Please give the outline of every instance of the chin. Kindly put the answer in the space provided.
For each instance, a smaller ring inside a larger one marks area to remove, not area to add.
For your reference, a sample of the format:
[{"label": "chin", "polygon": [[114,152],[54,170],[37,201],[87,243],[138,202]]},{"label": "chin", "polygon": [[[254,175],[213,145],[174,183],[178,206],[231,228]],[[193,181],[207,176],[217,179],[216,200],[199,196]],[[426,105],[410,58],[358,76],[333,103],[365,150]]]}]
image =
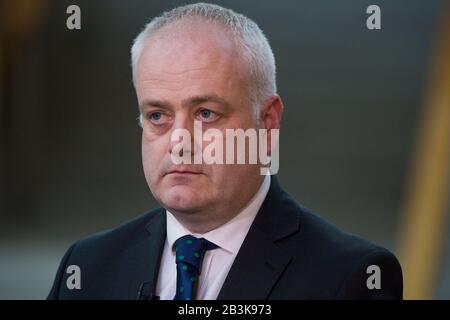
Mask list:
[{"label": "chin", "polygon": [[192,187],[183,185],[176,185],[167,190],[163,191],[161,199],[163,206],[170,210],[183,211],[196,211],[204,207],[207,201],[205,201],[204,196],[198,189],[193,189]]}]

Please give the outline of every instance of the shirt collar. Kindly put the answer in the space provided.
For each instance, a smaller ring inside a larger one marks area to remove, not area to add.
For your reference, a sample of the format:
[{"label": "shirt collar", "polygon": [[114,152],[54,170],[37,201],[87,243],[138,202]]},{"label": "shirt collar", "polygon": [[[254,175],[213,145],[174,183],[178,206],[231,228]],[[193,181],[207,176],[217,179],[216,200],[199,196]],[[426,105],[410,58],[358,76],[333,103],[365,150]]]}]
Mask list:
[{"label": "shirt collar", "polygon": [[203,234],[193,234],[188,230],[177,220],[173,214],[166,210],[167,228],[167,240],[170,248],[172,248],[176,240],[181,237],[190,234],[196,237],[203,238],[213,243],[232,254],[237,254],[243,241],[267,194],[270,186],[271,178],[270,174],[267,174],[264,179],[259,189],[242,211],[231,220],[215,229]]}]

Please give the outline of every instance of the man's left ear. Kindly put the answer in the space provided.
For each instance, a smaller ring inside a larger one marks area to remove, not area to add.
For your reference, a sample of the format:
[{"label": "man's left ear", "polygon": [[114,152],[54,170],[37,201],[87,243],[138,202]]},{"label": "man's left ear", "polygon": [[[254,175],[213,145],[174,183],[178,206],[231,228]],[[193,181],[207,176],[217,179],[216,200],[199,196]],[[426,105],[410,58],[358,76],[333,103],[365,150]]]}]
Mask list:
[{"label": "man's left ear", "polygon": [[279,129],[281,121],[284,106],[280,96],[274,95],[267,100],[263,106],[261,110],[261,116],[260,118],[262,123],[261,124],[266,130],[275,129]]},{"label": "man's left ear", "polygon": [[272,155],[272,147],[278,143],[279,134],[273,137],[272,136],[272,130],[279,132],[282,115],[284,106],[281,99],[278,95],[274,95],[267,100],[263,106],[261,110],[261,124],[262,128],[267,130],[267,139],[266,143],[267,149],[267,155]]}]

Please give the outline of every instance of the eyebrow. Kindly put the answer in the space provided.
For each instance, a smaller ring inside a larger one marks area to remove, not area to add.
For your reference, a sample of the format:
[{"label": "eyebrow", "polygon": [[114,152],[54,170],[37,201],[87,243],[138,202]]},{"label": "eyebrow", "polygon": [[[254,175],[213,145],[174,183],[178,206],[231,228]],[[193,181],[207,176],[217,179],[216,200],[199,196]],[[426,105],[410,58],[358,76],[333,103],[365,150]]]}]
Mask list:
[{"label": "eyebrow", "polygon": [[[194,96],[189,98],[182,101],[182,107],[190,107],[207,102],[211,102],[219,104],[226,108],[229,108],[229,103],[224,99],[215,94],[209,94],[205,95]],[[139,106],[142,111],[146,107],[151,106],[160,108],[165,109],[171,109],[173,108],[172,104],[167,101],[162,101],[149,99],[145,99]]]}]

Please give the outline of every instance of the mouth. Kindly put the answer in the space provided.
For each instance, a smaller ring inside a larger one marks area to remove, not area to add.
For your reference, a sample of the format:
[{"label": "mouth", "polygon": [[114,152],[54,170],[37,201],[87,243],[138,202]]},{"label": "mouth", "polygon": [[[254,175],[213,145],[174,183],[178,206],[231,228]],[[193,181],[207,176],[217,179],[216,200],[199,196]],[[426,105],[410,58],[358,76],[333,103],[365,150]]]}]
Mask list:
[{"label": "mouth", "polygon": [[192,169],[178,168],[179,169],[174,169],[167,172],[165,175],[198,175],[203,174],[199,171],[193,170]]},{"label": "mouth", "polygon": [[168,172],[167,175],[173,174],[186,175],[190,174],[193,175],[198,175],[202,174],[199,172],[187,171],[183,171],[173,170],[175,171]]}]

